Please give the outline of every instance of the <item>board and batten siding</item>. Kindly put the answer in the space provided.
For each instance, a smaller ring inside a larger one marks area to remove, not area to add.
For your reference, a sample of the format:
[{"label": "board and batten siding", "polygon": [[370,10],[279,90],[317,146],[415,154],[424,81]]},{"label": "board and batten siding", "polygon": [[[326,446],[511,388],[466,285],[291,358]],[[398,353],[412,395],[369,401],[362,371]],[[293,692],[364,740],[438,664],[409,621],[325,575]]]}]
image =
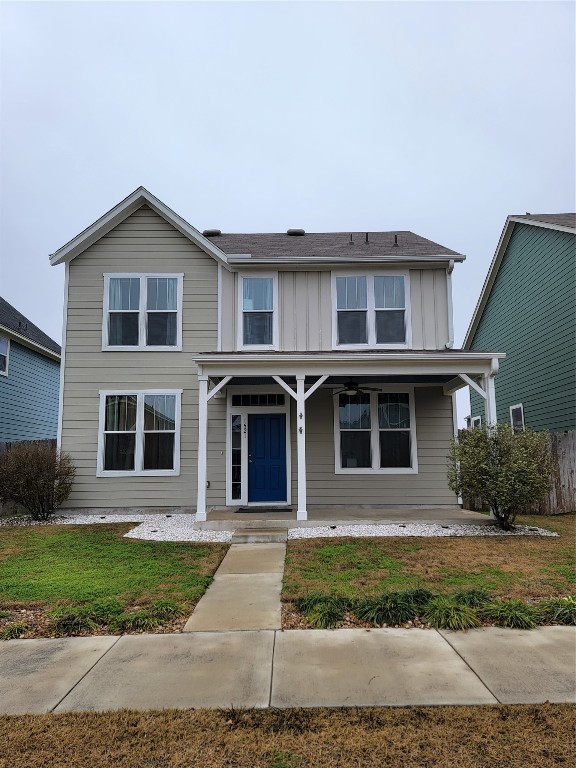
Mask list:
[{"label": "board and batten siding", "polygon": [[[569,233],[522,224],[516,224],[470,348],[474,350],[497,349],[507,353],[495,381],[498,422],[510,423],[509,406],[523,403],[526,426],[538,430],[562,431],[576,428],[576,236]],[[484,417],[484,403],[476,393],[471,392],[471,415]]]},{"label": "board and batten siding", "polygon": [[12,340],[10,344],[7,376],[0,375],[0,442],[6,442],[26,440],[55,440],[57,435],[58,418],[60,363]]},{"label": "board and batten siding", "polygon": [[[217,345],[217,264],[213,259],[149,208],[143,206],[70,263],[67,315],[66,358],[63,403],[62,448],[71,453],[77,468],[77,478],[71,495],[65,506],[71,508],[171,507],[194,509],[196,502],[197,470],[198,400],[197,368],[193,360],[198,353],[215,350]],[[139,390],[152,389],[182,389],[181,456],[180,475],[163,477],[96,477],[99,406],[99,390]],[[160,272],[184,274],[183,307],[182,313],[183,335],[182,351],[138,351],[130,352],[102,351],[103,293],[103,274],[107,272]],[[224,476],[224,441],[211,440],[211,477]],[[218,430],[215,422],[210,431]]]},{"label": "board and batten siding", "polygon": [[[294,271],[280,270],[278,277],[279,351],[326,351],[332,349],[332,276],[330,271]],[[443,350],[449,339],[447,280],[446,270],[440,269],[409,269],[412,340],[412,349]],[[241,310],[238,306],[238,286],[239,274],[222,270],[222,351],[235,351],[238,347],[238,324]],[[361,274],[363,270],[341,268],[338,273]],[[271,274],[270,268],[262,270],[262,274]],[[250,275],[257,276],[258,272],[251,268]],[[394,273],[393,268],[386,268],[385,273]]]},{"label": "board and batten siding", "polygon": [[[331,390],[318,390],[307,402],[307,441],[306,448],[308,505],[368,506],[389,505],[395,506],[455,505],[458,499],[449,489],[447,483],[447,457],[453,432],[452,401],[439,387],[414,387],[418,464],[418,474],[335,474],[334,403],[334,398]],[[296,453],[293,443],[293,498],[297,498]],[[296,426],[294,421],[291,433],[295,435]]]}]

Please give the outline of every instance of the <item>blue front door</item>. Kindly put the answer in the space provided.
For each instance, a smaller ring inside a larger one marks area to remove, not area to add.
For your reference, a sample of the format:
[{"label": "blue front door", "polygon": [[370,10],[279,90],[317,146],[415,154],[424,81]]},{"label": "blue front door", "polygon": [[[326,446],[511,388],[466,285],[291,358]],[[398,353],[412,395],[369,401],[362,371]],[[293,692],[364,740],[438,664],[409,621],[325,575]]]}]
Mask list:
[{"label": "blue front door", "polygon": [[286,416],[282,413],[277,414],[248,414],[248,502],[285,502],[287,498],[286,469]]}]

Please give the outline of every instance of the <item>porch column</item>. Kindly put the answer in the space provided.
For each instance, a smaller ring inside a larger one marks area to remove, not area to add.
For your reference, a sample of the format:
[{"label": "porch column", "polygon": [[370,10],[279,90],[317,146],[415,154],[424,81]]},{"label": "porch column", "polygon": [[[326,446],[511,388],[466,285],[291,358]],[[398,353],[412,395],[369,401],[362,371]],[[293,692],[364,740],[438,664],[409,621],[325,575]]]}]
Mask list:
[{"label": "porch column", "polygon": [[199,375],[199,394],[198,441],[197,457],[198,467],[197,490],[197,500],[196,521],[206,521],[206,492],[207,470],[207,420],[208,398],[208,377],[205,375]]},{"label": "porch column", "polygon": [[296,375],[297,388],[296,395],[296,402],[297,412],[296,416],[297,428],[297,449],[298,471],[298,497],[297,520],[307,520],[306,466],[306,427],[305,404],[305,375]]},{"label": "porch column", "polygon": [[495,357],[492,361],[489,373],[484,376],[484,389],[486,393],[485,402],[485,417],[487,427],[493,427],[497,422],[497,416],[495,390],[495,383],[494,378],[498,371],[499,367],[498,361]]}]

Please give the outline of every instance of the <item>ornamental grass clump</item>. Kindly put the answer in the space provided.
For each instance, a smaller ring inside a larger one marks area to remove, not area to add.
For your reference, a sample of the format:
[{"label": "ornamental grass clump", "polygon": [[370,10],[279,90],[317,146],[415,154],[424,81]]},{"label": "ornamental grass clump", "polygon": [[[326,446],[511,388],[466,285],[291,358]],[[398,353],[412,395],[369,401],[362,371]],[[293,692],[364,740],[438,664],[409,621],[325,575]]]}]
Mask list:
[{"label": "ornamental grass clump", "polygon": [[572,596],[551,598],[541,602],[538,606],[539,613],[542,620],[559,624],[570,625],[576,625],[576,596]]},{"label": "ornamental grass clump", "polygon": [[472,608],[480,608],[493,600],[492,594],[487,590],[475,588],[471,588],[472,589],[458,591],[452,595],[453,599],[458,603],[462,605],[466,605]]},{"label": "ornamental grass clump", "polygon": [[344,617],[344,609],[334,602],[328,601],[324,602],[319,602],[306,613],[306,623],[313,628],[320,629],[333,629]]},{"label": "ornamental grass clump", "polygon": [[425,588],[415,588],[410,590],[406,590],[401,593],[405,599],[413,604],[416,608],[421,609],[433,598],[437,596],[433,591]]},{"label": "ornamental grass clump", "polygon": [[69,497],[76,472],[71,456],[56,449],[50,441],[28,442],[24,441],[11,444],[5,452],[0,455],[0,503],[13,502],[23,507],[35,521],[47,521],[61,504]]},{"label": "ornamental grass clump", "polygon": [[29,627],[27,623],[23,621],[16,621],[7,625],[0,630],[0,640],[10,640],[19,638],[29,630]]},{"label": "ornamental grass clump", "polygon": [[435,628],[457,630],[465,630],[478,627],[482,624],[474,608],[460,603],[450,597],[444,596],[438,596],[429,601],[425,607],[422,616],[425,622],[429,623]]},{"label": "ornamental grass clump", "polygon": [[511,531],[517,514],[529,512],[533,505],[545,497],[552,483],[552,462],[549,454],[547,433],[529,430],[515,431],[508,425],[499,424],[487,429],[460,430],[457,441],[453,439],[448,458],[448,484],[452,491],[467,498],[478,499],[489,507],[500,527]]},{"label": "ornamental grass clump", "polygon": [[159,599],[151,604],[150,609],[150,613],[160,620],[169,620],[180,617],[189,612],[185,606],[171,599]]},{"label": "ornamental grass clump", "polygon": [[141,609],[133,612],[126,612],[121,614],[114,619],[111,625],[111,629],[117,631],[136,631],[134,630],[144,631],[154,629],[161,624],[161,620],[145,609]]},{"label": "ornamental grass clump", "polygon": [[510,599],[506,600],[498,600],[490,603],[479,609],[480,615],[485,619],[499,626],[503,627],[521,629],[532,629],[536,627],[538,623],[538,612],[537,608],[522,601],[517,599]]},{"label": "ornamental grass clump", "polygon": [[406,593],[398,592],[390,592],[363,600],[355,607],[354,612],[359,619],[377,626],[388,625],[400,625],[417,618],[418,610],[413,600]]},{"label": "ornamental grass clump", "polygon": [[84,606],[58,606],[48,613],[50,630],[57,636],[67,636],[80,634],[93,631],[97,626],[96,622],[90,617],[89,613]]}]

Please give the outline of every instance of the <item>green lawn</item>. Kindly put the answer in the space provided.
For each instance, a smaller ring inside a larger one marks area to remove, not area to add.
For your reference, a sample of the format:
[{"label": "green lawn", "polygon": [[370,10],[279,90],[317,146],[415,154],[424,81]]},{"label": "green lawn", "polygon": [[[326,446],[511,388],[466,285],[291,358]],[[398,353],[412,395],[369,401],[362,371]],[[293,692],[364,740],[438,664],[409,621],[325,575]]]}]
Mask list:
[{"label": "green lawn", "polygon": [[0,528],[0,609],[36,607],[50,608],[59,603],[80,604],[101,598],[116,597],[126,605],[143,604],[166,598],[182,602],[190,606],[200,598],[209,584],[227,549],[225,544],[200,544],[139,541],[122,537],[134,524],[74,525]]},{"label": "green lawn", "polygon": [[550,528],[560,533],[558,538],[531,537],[407,538],[352,538],[295,540],[289,541],[284,579],[283,600],[290,601],[310,593],[332,594],[357,600],[385,591],[399,591],[420,587],[447,594],[464,589],[485,589],[502,598],[536,599],[573,594],[576,590],[576,575],[574,549],[576,515],[557,517],[523,518],[517,522]]}]

